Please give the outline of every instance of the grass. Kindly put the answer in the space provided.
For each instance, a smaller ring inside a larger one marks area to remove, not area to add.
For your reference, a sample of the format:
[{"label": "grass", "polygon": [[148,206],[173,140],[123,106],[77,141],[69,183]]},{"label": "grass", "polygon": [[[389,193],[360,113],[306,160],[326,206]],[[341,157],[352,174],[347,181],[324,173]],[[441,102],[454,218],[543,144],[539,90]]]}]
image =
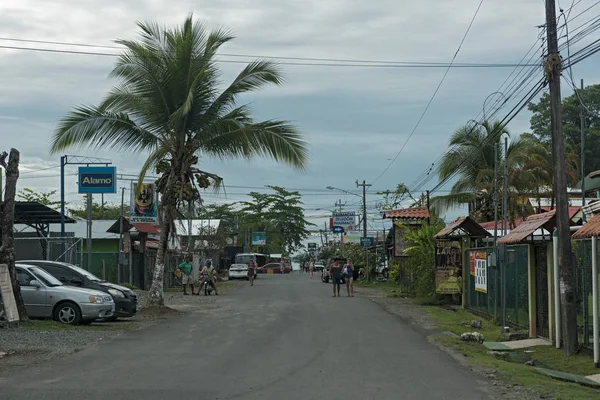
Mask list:
[{"label": "grass", "polygon": [[[573,383],[556,380],[538,372],[530,366],[507,360],[499,359],[492,355],[488,349],[478,343],[464,342],[455,337],[445,336],[436,337],[436,341],[457,351],[463,355],[470,364],[497,370],[501,372],[501,379],[507,382],[517,383],[543,394],[545,398],[562,399],[600,399],[600,390],[589,388]],[[460,309],[455,312],[439,307],[422,307],[437,324],[440,330],[453,332],[458,335],[468,331],[477,331],[483,334],[487,341],[500,341],[500,327],[492,322]],[[527,355],[547,367],[555,370],[577,374],[585,376],[600,373],[593,366],[592,359],[583,355],[566,358],[562,351],[551,346],[537,346],[517,351]],[[470,326],[471,319],[482,319],[482,329],[475,329]]]},{"label": "grass", "polygon": [[575,383],[559,381],[540,373],[531,367],[526,365],[508,361],[501,360],[491,356],[486,348],[476,343],[469,343],[461,341],[451,337],[437,337],[437,341],[458,351],[464,355],[468,363],[500,371],[501,375],[498,377],[503,381],[511,383],[517,383],[525,387],[533,390],[543,395],[544,397],[559,400],[569,400],[573,399],[584,400],[598,399],[600,396],[600,391],[592,388],[581,386]]},{"label": "grass", "polygon": [[384,291],[387,295],[387,297],[411,297],[413,296],[407,293],[402,293],[402,287],[397,283],[388,279],[387,281],[381,282],[373,281],[369,282],[363,281],[355,281],[354,285],[358,287],[375,288]]},{"label": "grass", "polygon": [[18,329],[25,330],[48,331],[107,331],[130,330],[137,329],[137,324],[130,322],[117,322],[119,321],[104,323],[94,323],[90,325],[72,325],[62,324],[52,320],[31,320],[28,322],[19,324]]}]

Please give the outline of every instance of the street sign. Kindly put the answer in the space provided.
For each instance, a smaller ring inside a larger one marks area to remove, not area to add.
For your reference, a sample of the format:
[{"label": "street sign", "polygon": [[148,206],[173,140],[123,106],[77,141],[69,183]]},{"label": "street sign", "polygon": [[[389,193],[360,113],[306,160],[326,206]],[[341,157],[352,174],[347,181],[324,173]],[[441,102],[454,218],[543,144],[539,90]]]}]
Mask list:
[{"label": "street sign", "polygon": [[266,232],[253,232],[252,235],[252,245],[266,245]]},{"label": "street sign", "polygon": [[355,212],[334,212],[332,216],[332,231],[335,233],[341,233],[351,231],[354,229],[355,219]]},{"label": "street sign", "polygon": [[360,245],[364,247],[370,247],[374,245],[374,238],[372,237],[364,237],[360,239]]},{"label": "street sign", "polygon": [[79,187],[78,193],[90,193],[94,194],[107,193],[116,193],[116,167],[79,167],[78,181]]},{"label": "street sign", "polygon": [[317,249],[317,243],[308,243],[308,250],[311,251],[316,251]]}]

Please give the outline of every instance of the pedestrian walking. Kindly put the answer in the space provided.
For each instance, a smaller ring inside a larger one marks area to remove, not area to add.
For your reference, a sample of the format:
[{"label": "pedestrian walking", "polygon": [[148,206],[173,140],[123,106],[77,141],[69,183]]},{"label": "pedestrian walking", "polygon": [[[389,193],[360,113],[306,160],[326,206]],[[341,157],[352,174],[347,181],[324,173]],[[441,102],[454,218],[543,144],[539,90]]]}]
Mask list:
[{"label": "pedestrian walking", "polygon": [[253,286],[254,279],[256,271],[255,270],[255,265],[253,260],[250,260],[249,264],[248,265],[248,276],[250,284],[250,286]]},{"label": "pedestrian walking", "polygon": [[310,276],[311,280],[313,277],[315,264],[315,260],[313,259],[311,259],[309,263]]},{"label": "pedestrian walking", "polygon": [[339,259],[335,259],[333,264],[329,267],[329,276],[332,281],[333,285],[333,297],[339,297],[340,293],[340,289],[342,273],[342,267],[340,264]]},{"label": "pedestrian walking", "polygon": [[182,285],[183,289],[183,294],[188,295],[186,288],[189,283],[191,290],[191,294],[194,295],[194,288],[192,274],[192,255],[187,255],[184,262],[178,265],[178,268],[181,272]]},{"label": "pedestrian walking", "polygon": [[353,287],[354,267],[351,259],[347,259],[347,263],[344,267],[344,275],[347,289],[348,297],[354,297]]}]

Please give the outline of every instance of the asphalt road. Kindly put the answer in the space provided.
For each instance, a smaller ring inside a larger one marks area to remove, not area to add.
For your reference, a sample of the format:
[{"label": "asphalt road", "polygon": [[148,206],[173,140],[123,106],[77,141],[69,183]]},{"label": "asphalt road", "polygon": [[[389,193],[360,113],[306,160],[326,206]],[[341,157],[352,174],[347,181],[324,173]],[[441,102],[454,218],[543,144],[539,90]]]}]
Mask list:
[{"label": "asphalt road", "polygon": [[367,298],[332,298],[331,284],[324,284],[316,277],[311,281],[307,275],[292,274],[283,276],[261,276],[253,287],[244,287],[213,299],[205,311],[192,313],[144,330],[128,333],[68,357],[0,377],[0,399],[5,400],[60,400],[251,399],[304,400],[325,398],[329,400],[376,399],[489,399],[485,383],[446,354],[428,342],[421,331],[391,315]]}]

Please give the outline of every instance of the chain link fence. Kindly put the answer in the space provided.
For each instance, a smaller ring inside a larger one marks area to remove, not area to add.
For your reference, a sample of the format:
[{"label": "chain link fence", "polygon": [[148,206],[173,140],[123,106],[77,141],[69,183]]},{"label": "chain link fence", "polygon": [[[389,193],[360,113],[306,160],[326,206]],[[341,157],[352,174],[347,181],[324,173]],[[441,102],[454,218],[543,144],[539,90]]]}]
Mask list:
[{"label": "chain link fence", "polygon": [[[592,262],[591,239],[585,239],[583,240],[576,240],[572,242],[573,255],[575,260],[577,279],[576,293],[577,309],[577,317],[579,338],[579,342],[586,348],[593,348],[593,307],[592,284],[594,278],[600,285],[600,276],[592,276]],[[600,307],[600,298],[597,305]]]},{"label": "chain link fence", "polygon": [[[506,318],[508,323],[523,328],[529,328],[528,275],[528,245],[519,245],[515,246],[508,246],[506,261],[506,303],[502,303],[502,285],[501,268],[485,266],[486,289],[476,288],[475,276],[470,276],[468,285],[467,308],[480,314],[490,317],[497,321],[502,321],[503,307],[506,307]],[[471,252],[485,253],[486,258],[495,251],[492,247],[468,249],[465,253],[466,260],[471,260]]]}]

